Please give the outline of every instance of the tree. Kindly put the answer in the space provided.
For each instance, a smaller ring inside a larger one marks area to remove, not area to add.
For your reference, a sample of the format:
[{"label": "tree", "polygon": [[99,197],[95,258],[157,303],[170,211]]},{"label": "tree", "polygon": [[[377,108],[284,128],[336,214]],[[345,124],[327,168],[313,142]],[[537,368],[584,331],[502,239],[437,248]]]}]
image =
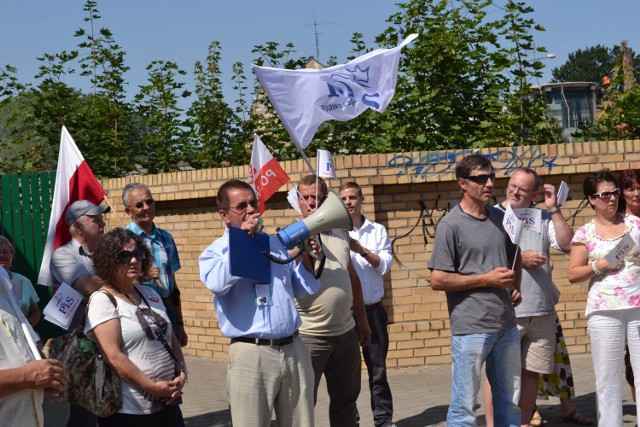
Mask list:
[{"label": "tree", "polygon": [[187,153],[190,152],[181,117],[182,109],[178,107],[178,99],[187,97],[191,94],[182,88],[186,84],[175,79],[186,74],[175,62],[160,60],[151,62],[146,68],[149,72],[149,84],[140,87],[140,92],[135,96],[136,110],[139,117],[140,135],[140,143],[135,158],[148,173],[160,173],[178,170],[180,163],[188,160]]},{"label": "tree", "polygon": [[195,63],[194,72],[196,83],[194,91],[196,98],[187,112],[187,120],[185,124],[189,129],[190,146],[194,149],[190,156],[190,163],[195,167],[216,167],[222,165],[223,161],[231,158],[230,154],[233,150],[233,135],[235,118],[233,110],[226,104],[222,91],[221,72],[219,66],[221,55],[220,43],[215,41],[210,44],[205,64],[199,61]]}]

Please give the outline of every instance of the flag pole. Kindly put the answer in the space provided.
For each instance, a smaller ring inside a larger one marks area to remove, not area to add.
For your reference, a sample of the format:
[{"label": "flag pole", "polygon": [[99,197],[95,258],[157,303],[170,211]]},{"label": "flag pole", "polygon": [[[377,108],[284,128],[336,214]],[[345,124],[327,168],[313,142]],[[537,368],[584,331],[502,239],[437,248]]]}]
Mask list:
[{"label": "flag pole", "polygon": [[315,175],[317,173],[316,172],[313,167],[312,164],[309,159],[301,148],[296,144],[294,144],[300,153],[303,159],[307,164],[311,172],[311,174]]},{"label": "flag pole", "polygon": [[[116,211],[110,199],[106,193],[105,191],[104,200],[106,201],[112,212],[116,213]],[[116,214],[115,216],[119,223],[122,228],[125,228],[125,226],[121,218]]]}]

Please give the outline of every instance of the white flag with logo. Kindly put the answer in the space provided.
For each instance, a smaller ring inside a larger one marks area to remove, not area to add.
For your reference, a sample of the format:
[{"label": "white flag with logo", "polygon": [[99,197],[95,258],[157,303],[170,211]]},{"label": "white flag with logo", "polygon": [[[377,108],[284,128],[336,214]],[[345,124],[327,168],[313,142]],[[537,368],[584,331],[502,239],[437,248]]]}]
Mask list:
[{"label": "white flag with logo", "polygon": [[383,113],[394,96],[397,78],[400,50],[419,35],[412,34],[396,47],[391,49],[377,49],[349,62],[320,70],[312,69],[289,70],[252,65],[252,68],[296,146],[302,150],[310,144],[320,124],[329,120],[348,121],[370,108]]},{"label": "white flag with logo", "polygon": [[317,149],[317,173],[319,177],[326,178],[337,178],[333,160],[332,155],[328,150]]},{"label": "white flag with logo", "polygon": [[515,245],[519,245],[520,238],[524,227],[524,223],[520,220],[511,207],[509,203],[506,208],[503,220],[503,226],[508,235],[510,239]]}]

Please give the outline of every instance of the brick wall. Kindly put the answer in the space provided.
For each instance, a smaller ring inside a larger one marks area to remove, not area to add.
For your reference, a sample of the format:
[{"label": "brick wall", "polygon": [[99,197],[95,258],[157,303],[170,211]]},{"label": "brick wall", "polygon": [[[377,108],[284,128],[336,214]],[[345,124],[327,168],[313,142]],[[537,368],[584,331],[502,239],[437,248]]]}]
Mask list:
[{"label": "brick wall", "polygon": [[[430,290],[428,264],[436,224],[460,198],[453,176],[456,162],[474,150],[448,151],[344,156],[334,159],[339,179],[329,181],[330,188],[337,189],[342,181],[355,180],[364,188],[366,216],[388,227],[397,259],[385,281],[386,295],[383,301],[389,312],[391,341],[388,362],[390,367],[450,363],[450,329],[444,293]],[[108,227],[128,223],[120,198],[122,189],[128,182],[139,181],[149,185],[157,202],[156,224],[172,233],[178,246],[183,267],[176,275],[182,294],[185,323],[190,339],[186,352],[191,355],[220,358],[226,358],[228,339],[222,337],[217,325],[211,294],[200,282],[197,259],[206,246],[222,234],[223,228],[215,207],[215,196],[220,184],[231,178],[246,179],[246,166],[181,172],[141,177],[104,180],[103,185],[114,205],[115,213],[107,215]],[[564,215],[574,229],[593,217],[592,209],[583,200],[582,183],[587,173],[605,168],[616,171],[631,168],[640,168],[640,141],[611,141],[540,146],[487,149],[479,151],[490,158],[497,173],[495,197],[502,201],[510,173],[521,166],[533,167],[542,176],[545,182],[557,185],[564,179],[570,186],[570,199],[563,208]],[[557,308],[571,354],[589,352],[584,309],[587,292],[587,284],[571,285],[566,278],[568,256],[556,252],[553,256],[555,282],[563,292]],[[267,202],[267,210],[264,214],[266,231],[274,234],[275,228],[291,224],[297,215],[286,200],[287,186]],[[282,162],[294,182],[309,171],[302,161]]]}]

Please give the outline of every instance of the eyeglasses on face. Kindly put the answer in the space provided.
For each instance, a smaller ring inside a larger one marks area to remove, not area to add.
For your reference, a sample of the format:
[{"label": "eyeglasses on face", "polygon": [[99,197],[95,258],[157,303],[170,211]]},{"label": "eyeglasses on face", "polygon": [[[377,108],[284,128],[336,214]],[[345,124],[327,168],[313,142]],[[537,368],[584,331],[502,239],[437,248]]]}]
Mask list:
[{"label": "eyeglasses on face", "polygon": [[619,197],[621,193],[620,188],[616,188],[610,191],[603,191],[599,193],[596,193],[592,194],[592,197],[597,198],[604,199],[602,200],[608,199],[613,196]]},{"label": "eyeglasses on face", "polygon": [[493,173],[487,174],[481,174],[473,176],[468,176],[463,179],[468,180],[478,184],[486,184],[490,178],[492,182],[495,181],[495,173],[491,172]]},{"label": "eyeglasses on face", "polygon": [[133,257],[140,261],[146,258],[145,251],[142,249],[138,248],[133,251],[122,251],[117,254],[117,261],[122,264],[129,263]]},{"label": "eyeglasses on face", "polygon": [[152,198],[151,198],[138,202],[134,205],[133,206],[138,209],[142,209],[145,204],[149,207],[153,206],[155,202],[156,201]]},{"label": "eyeglasses on face", "polygon": [[254,209],[258,209],[258,208],[260,204],[259,200],[255,199],[252,200],[248,202],[241,202],[239,203],[234,207],[229,208],[229,210],[234,210],[238,212],[242,212],[246,211],[249,205],[253,207]]},{"label": "eyeglasses on face", "polygon": [[514,184],[508,184],[508,188],[513,192],[515,193],[516,191],[524,194],[528,194],[532,192],[534,190],[530,190],[519,187]]}]

